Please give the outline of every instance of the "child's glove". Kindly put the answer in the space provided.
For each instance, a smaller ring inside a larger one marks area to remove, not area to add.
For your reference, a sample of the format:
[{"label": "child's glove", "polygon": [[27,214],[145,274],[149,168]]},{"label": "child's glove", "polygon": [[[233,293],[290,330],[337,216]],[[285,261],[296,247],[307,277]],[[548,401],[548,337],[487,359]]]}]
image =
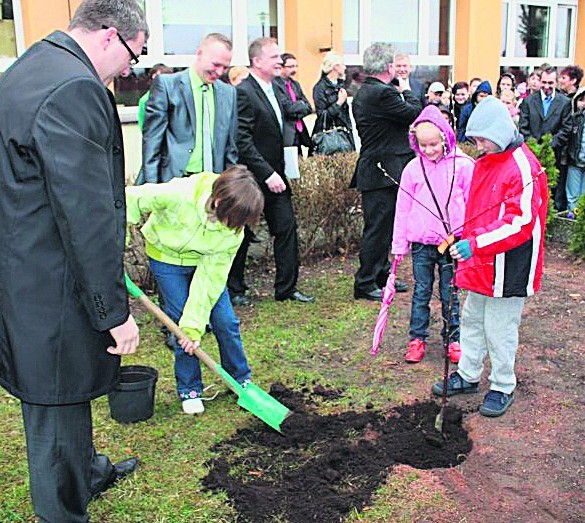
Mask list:
[{"label": "child's glove", "polygon": [[457,250],[457,252],[460,256],[463,261],[465,261],[472,257],[472,252],[469,240],[464,239],[454,244],[454,246]]}]

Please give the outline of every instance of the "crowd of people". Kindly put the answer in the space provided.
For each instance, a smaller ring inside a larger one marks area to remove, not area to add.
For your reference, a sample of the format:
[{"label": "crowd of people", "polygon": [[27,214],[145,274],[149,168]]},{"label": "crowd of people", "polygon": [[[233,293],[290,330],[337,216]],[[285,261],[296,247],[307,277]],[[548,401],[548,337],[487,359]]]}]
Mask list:
[{"label": "crowd of people", "polygon": [[585,151],[581,153],[583,109],[585,105],[585,91],[580,88],[584,70],[578,64],[565,67],[559,70],[546,63],[532,70],[526,80],[518,83],[514,73],[504,72],[498,79],[494,94],[491,83],[475,77],[468,82],[463,81],[455,82],[452,87],[446,87],[440,82],[431,83],[426,94],[426,103],[436,105],[455,130],[458,143],[473,142],[466,132],[469,118],[480,101],[492,94],[504,103],[514,123],[525,139],[533,138],[539,140],[546,134],[551,134],[556,166],[559,172],[557,184],[553,191],[555,208],[559,211],[567,211],[567,217],[573,220],[579,197],[585,192]]},{"label": "crowd of people", "polygon": [[[161,63],[152,72],[152,86],[141,102],[142,166],[135,186],[124,188],[124,147],[115,101],[107,86],[136,63],[150,32],[137,1],[82,0],[66,32],[57,31],[31,47],[0,79],[0,231],[4,258],[1,267],[0,384],[21,401],[34,510],[41,522],[88,522],[87,503],[135,470],[139,460],[132,458],[113,464],[92,445],[91,400],[113,390],[119,378],[120,357],[134,353],[139,341],[138,329],[129,311],[123,263],[125,223],[140,224],[149,263],[157,283],[162,307],[185,333],[185,339],[168,338],[174,353],[177,398],[187,416],[204,413],[201,368],[195,353],[206,330],[217,338],[223,368],[244,388],[252,379],[234,307],[249,304],[244,276],[248,247],[255,239],[253,228],[263,215],[273,240],[275,266],[274,299],[309,306],[316,299],[299,289],[299,251],[292,182],[285,174],[292,155],[316,153],[312,137],[333,129],[345,134],[350,147],[355,149],[353,122],[362,145],[350,186],[361,193],[364,222],[353,298],[380,302],[391,265],[411,252],[414,282],[406,361],[414,365],[424,358],[430,323],[430,304],[437,267],[443,320],[442,335],[449,359],[459,368],[431,389],[435,395],[478,393],[486,355],[491,359],[490,387],[479,409],[484,416],[502,416],[514,401],[518,329],[525,299],[537,292],[541,284],[548,191],[546,174],[523,139],[550,133],[560,175],[555,196],[556,207],[572,211],[583,188],[585,161],[583,122],[585,90],[578,87],[584,72],[576,65],[558,72],[546,64],[529,76],[525,89],[507,72],[498,79],[494,97],[490,83],[477,78],[447,87],[435,80],[426,89],[413,75],[409,56],[396,54],[389,44],[375,43],[363,52],[363,75],[346,88],[343,56],[331,51],[325,54],[311,104],[297,80],[298,61],[272,38],[260,37],[249,45],[249,67],[231,68],[232,42],[225,36],[214,32],[201,39],[192,67],[174,74]],[[482,155],[476,162],[462,151],[457,142],[472,142]],[[311,137],[304,118],[315,111],[317,116]],[[457,288],[468,290],[460,314]],[[406,292],[409,286],[397,279],[396,291]]]}]

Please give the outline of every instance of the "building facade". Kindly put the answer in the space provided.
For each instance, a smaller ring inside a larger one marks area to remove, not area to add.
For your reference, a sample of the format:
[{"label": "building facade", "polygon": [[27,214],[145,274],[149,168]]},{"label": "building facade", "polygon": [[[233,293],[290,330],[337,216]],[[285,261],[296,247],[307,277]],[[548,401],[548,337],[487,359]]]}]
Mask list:
[{"label": "building facade", "polygon": [[[427,82],[435,80],[451,83],[477,76],[495,82],[502,70],[512,70],[519,80],[533,68],[544,62],[560,67],[575,63],[585,65],[585,0],[142,0],[151,29],[151,38],[132,77],[116,83],[116,92],[121,104],[131,106],[146,87],[146,70],[159,61],[175,68],[189,67],[201,36],[215,30],[231,37],[234,43],[233,65],[247,65],[247,48],[250,41],[259,36],[271,36],[277,38],[283,50],[294,53],[300,64],[299,78],[308,94],[319,77],[319,67],[324,53],[331,49],[343,54],[347,65],[360,67],[363,50],[373,42],[390,42],[398,52],[410,54],[416,75]],[[0,0],[0,74],[32,43],[56,28],[65,29],[80,0]]]}]

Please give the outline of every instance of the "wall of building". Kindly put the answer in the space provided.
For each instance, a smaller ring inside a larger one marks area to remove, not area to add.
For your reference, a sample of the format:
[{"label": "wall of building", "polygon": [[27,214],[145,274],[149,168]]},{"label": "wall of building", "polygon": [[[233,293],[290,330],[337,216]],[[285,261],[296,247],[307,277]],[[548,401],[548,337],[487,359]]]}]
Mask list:
[{"label": "wall of building", "polygon": [[295,54],[299,63],[298,78],[307,97],[312,100],[311,94],[313,86],[320,77],[320,68],[325,52],[332,49],[343,55],[342,43],[343,39],[343,5],[342,0],[321,1],[313,0],[285,0],[285,51]]},{"label": "wall of building", "polygon": [[467,81],[473,77],[478,77],[489,80],[494,86],[499,77],[499,51],[502,37],[501,30],[502,4],[501,0],[457,0],[456,9],[455,40],[454,72],[453,77],[456,81],[463,80]]}]

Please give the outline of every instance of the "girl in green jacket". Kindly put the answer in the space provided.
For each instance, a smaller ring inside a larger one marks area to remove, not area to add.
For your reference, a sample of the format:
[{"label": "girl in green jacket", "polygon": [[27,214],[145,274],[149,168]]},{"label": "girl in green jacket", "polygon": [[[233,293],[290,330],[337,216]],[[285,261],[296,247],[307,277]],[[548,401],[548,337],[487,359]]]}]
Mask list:
[{"label": "girl in green jacket", "polygon": [[177,390],[184,413],[199,414],[204,411],[202,400],[203,387],[200,363],[194,354],[208,323],[217,339],[222,367],[242,385],[250,380],[251,374],[242,345],[238,319],[233,310],[226,287],[227,277],[234,257],[243,239],[243,227],[257,225],[263,209],[263,195],[251,173],[244,166],[234,165],[220,175],[205,172],[185,178],[175,178],[164,184],[148,184],[126,188],[128,224],[138,224],[143,215],[149,216],[141,230],[144,237],[149,262],[164,302],[164,310],[190,338],[174,341]]}]

